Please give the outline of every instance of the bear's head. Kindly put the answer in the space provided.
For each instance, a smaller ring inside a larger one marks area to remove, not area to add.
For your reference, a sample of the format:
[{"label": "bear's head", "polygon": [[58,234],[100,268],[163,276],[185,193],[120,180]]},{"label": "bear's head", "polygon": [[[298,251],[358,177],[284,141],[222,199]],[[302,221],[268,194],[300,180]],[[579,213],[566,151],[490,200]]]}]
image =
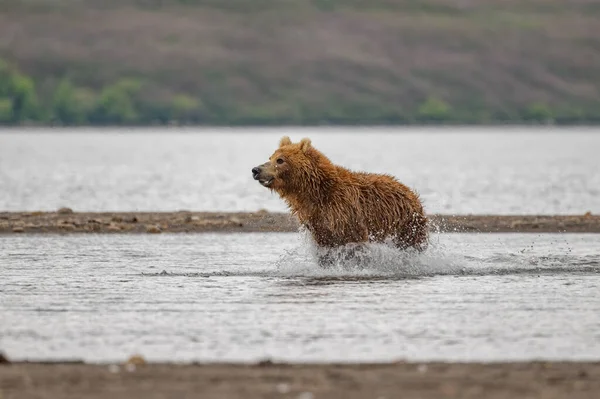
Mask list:
[{"label": "bear's head", "polygon": [[311,145],[310,139],[306,138],[297,143],[292,143],[289,137],[285,136],[280,139],[279,147],[271,156],[267,162],[252,169],[253,178],[265,187],[283,194],[293,192],[300,192],[309,188],[319,181],[330,163],[328,159]]}]

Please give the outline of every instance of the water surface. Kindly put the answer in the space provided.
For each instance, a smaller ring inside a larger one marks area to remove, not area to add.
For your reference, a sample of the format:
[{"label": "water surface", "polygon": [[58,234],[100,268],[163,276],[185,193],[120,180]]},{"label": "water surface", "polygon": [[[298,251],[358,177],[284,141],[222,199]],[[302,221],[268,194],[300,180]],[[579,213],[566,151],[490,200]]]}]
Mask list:
[{"label": "water surface", "polygon": [[598,129],[502,128],[468,128],[419,129],[411,128],[336,129],[316,128],[299,129],[275,128],[271,129],[189,129],[19,130],[0,135],[0,210],[54,210],[65,205],[80,211],[171,211],[175,210],[228,211],[285,210],[283,202],[251,179],[251,167],[266,161],[276,147],[281,135],[290,135],[294,141],[306,136],[334,162],[356,170],[390,173],[420,193],[429,213],[476,214],[582,214],[588,211],[600,213],[600,136]]},{"label": "water surface", "polygon": [[380,245],[370,248],[371,261],[361,269],[344,268],[318,269],[311,256],[311,248],[299,234],[255,233],[251,234],[145,235],[0,236],[0,349],[14,359],[82,359],[90,361],[118,361],[136,352],[155,361],[253,361],[269,357],[279,360],[308,361],[473,360],[485,361],[547,359],[598,359],[600,355],[600,234],[444,234],[434,237],[432,248],[422,256],[404,255]]}]

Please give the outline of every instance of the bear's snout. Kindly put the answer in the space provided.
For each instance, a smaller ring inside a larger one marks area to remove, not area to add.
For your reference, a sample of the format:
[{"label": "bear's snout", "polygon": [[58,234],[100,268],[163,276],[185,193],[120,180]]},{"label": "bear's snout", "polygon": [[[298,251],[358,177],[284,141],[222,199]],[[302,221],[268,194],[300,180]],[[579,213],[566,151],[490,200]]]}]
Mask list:
[{"label": "bear's snout", "polygon": [[271,164],[267,163],[266,164],[260,165],[252,168],[252,173],[254,180],[256,180],[265,187],[270,187],[274,180],[274,176],[270,170],[269,165]]},{"label": "bear's snout", "polygon": [[254,180],[258,180],[260,173],[260,167],[253,167],[252,169],[252,173]]}]

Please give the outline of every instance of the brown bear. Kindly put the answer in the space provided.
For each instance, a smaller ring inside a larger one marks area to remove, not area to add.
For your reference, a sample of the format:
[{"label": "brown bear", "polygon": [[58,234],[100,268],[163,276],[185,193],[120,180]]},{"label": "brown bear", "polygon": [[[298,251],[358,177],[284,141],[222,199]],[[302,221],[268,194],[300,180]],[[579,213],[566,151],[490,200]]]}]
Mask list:
[{"label": "brown bear", "polygon": [[350,171],[343,167],[335,165],[322,153],[312,146],[309,138],[304,138],[298,143],[292,143],[289,137],[285,136],[280,140],[279,147],[265,164],[252,168],[253,178],[269,189],[278,193],[287,203],[292,212],[310,233],[318,246],[325,248],[334,248],[353,243],[380,242],[390,240],[401,249],[412,248],[423,250],[427,245],[427,219],[418,195],[389,175]]}]

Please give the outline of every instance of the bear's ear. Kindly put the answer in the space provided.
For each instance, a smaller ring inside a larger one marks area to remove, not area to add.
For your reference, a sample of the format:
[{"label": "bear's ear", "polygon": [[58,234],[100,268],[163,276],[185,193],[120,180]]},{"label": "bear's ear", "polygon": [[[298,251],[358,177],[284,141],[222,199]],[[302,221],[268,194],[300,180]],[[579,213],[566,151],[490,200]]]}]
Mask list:
[{"label": "bear's ear", "polygon": [[279,146],[280,148],[284,146],[292,144],[292,143],[289,137],[288,136],[284,136],[280,139]]},{"label": "bear's ear", "polygon": [[304,153],[305,152],[311,147],[311,140],[308,138],[304,138],[300,141],[301,149]]}]

